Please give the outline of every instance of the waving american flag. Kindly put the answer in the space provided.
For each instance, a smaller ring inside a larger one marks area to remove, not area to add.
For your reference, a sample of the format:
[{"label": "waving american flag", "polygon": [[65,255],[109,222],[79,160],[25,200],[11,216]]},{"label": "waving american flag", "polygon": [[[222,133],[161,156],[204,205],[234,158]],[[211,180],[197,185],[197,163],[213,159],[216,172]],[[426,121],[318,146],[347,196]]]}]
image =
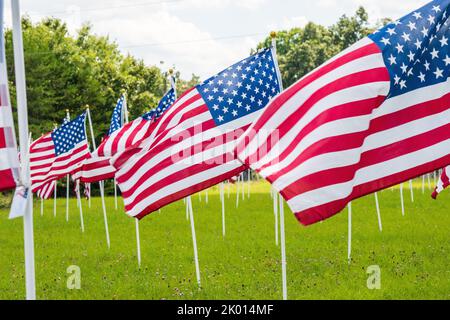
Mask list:
[{"label": "waving american flag", "polygon": [[132,157],[122,165],[113,164],[121,169],[115,174],[124,199],[127,213],[132,216],[140,218],[170,203],[178,200],[235,176],[245,169],[236,159],[233,153],[235,142],[258,116],[271,99],[279,93],[279,82],[275,55],[271,49],[266,49],[230,67],[184,94],[161,118],[142,152]]},{"label": "waving american flag", "polygon": [[238,157],[272,183],[275,189],[279,190],[299,220],[306,225],[325,219],[341,211],[349,201],[450,164],[450,91],[449,0],[439,0],[430,3],[397,21],[389,24],[353,46],[300,80],[274,100],[239,143]]},{"label": "waving american flag", "polygon": [[86,112],[82,115],[56,129],[52,132],[43,136],[34,142],[30,147],[30,166],[33,192],[36,193],[42,188],[49,187],[49,183],[58,180],[68,174],[72,173],[82,161],[90,157],[89,149],[87,141],[85,128]]}]

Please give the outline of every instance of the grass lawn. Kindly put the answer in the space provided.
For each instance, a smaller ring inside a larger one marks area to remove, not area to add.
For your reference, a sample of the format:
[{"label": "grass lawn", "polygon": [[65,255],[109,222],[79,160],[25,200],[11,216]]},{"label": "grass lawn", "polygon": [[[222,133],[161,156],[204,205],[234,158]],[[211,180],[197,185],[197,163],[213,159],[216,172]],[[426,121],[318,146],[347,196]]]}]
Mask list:
[{"label": "grass lawn", "polygon": [[[280,249],[275,244],[273,210],[268,184],[254,182],[250,199],[241,200],[236,209],[236,193],[233,185],[230,198],[226,198],[226,239],[222,237],[221,208],[217,188],[209,190],[207,205],[204,192],[201,203],[198,194],[192,197],[198,243],[202,288],[197,289],[190,224],[186,219],[185,206],[181,201],[147,217],[140,224],[142,254],[142,265],[140,269],[137,264],[135,226],[134,221],[125,215],[122,207],[116,212],[113,198],[107,198],[108,215],[112,249],[107,249],[100,199],[93,199],[91,208],[83,201],[86,232],[81,234],[79,214],[75,199],[70,200],[70,222],[65,221],[65,199],[57,199],[57,218],[53,217],[53,200],[45,202],[44,216],[40,217],[40,204],[36,201],[35,214],[35,243],[37,294],[39,299],[282,299]],[[347,216],[346,211],[325,222],[306,228],[300,225],[287,208],[286,213],[286,226],[288,294],[290,299],[450,299],[450,213],[449,194],[443,194],[439,201],[431,201],[429,188],[423,195],[419,180],[415,185],[415,202],[411,203],[409,189],[405,188],[406,217],[401,215],[399,189],[387,190],[379,194],[384,232],[379,231],[373,195],[353,202],[353,260],[350,266],[347,262]],[[21,220],[8,221],[6,210],[0,210],[0,299],[24,299],[23,231]],[[381,290],[369,290],[366,284],[368,276],[366,270],[371,264],[381,267]],[[81,290],[67,290],[68,268],[71,264],[81,268]]]}]

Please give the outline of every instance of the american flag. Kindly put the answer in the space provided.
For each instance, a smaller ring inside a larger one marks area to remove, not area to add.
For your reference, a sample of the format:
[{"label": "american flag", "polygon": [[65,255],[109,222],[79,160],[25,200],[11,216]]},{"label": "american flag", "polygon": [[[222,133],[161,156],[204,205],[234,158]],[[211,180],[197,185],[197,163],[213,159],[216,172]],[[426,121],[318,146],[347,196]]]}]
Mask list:
[{"label": "american flag", "polygon": [[85,125],[86,113],[84,113],[74,120],[63,125],[59,128],[35,141],[30,148],[30,159],[31,175],[33,192],[35,193],[49,183],[57,180],[74,171],[82,161],[90,157],[89,149],[86,136]]},{"label": "american flag", "polygon": [[6,65],[4,39],[3,32],[3,0],[0,3],[0,177],[0,191],[2,191],[15,188],[19,183],[19,161],[15,136],[13,119],[8,88],[8,82]]},{"label": "american flag", "polygon": [[420,9],[382,28],[307,75],[276,98],[240,141],[237,150],[239,159],[266,178],[284,197],[300,222],[309,225],[333,216],[344,208],[349,201],[418,176],[444,166],[450,163],[450,99],[449,6],[450,0],[432,1]]},{"label": "american flag", "polygon": [[170,203],[219,183],[237,175],[245,169],[235,158],[233,152],[236,139],[240,137],[261,112],[271,99],[279,93],[279,79],[275,55],[271,49],[265,49],[225,70],[187,92],[163,115],[143,151],[131,158],[122,165],[113,164],[120,168],[115,176],[122,192],[127,212],[130,216],[140,218]]},{"label": "american flag", "polygon": [[114,178],[116,170],[110,163],[110,158],[134,146],[138,146],[142,142],[149,138],[156,123],[156,122],[173,103],[176,98],[175,89],[170,89],[161,100],[157,108],[154,109],[133,121],[127,124],[115,131],[103,141],[96,151],[93,152],[91,159],[87,159],[82,165],[77,173],[73,178],[74,180],[79,179],[82,181],[91,183]]},{"label": "american flag", "polygon": [[450,186],[450,167],[445,167],[447,168],[444,168],[441,175],[439,179],[436,187],[433,193],[432,192],[432,197],[433,199],[437,199],[438,195],[444,191],[444,190]]}]

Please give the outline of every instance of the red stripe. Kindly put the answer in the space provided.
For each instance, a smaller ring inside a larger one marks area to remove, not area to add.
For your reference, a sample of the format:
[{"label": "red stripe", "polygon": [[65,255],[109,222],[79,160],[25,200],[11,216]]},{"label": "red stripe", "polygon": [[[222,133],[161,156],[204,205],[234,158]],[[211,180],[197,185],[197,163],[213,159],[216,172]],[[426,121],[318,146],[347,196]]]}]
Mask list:
[{"label": "red stripe", "polygon": [[374,192],[397,185],[401,183],[420,176],[446,166],[450,163],[450,154],[441,158],[405,171],[401,172],[355,187],[351,195],[346,198],[331,202],[295,214],[298,220],[305,226],[313,224],[331,217],[343,210],[349,202]]},{"label": "red stripe", "polygon": [[5,135],[4,128],[1,128],[0,126],[0,149],[6,148],[6,140]]}]

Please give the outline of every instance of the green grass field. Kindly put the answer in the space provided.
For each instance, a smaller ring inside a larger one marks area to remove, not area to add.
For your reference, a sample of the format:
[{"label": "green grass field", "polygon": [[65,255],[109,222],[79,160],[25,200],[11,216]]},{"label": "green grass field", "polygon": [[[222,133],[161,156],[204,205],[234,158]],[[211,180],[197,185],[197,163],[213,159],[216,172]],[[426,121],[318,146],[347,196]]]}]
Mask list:
[{"label": "green grass field", "polygon": [[[190,225],[186,219],[184,202],[176,203],[144,219],[141,223],[142,267],[138,269],[134,220],[127,217],[121,208],[115,212],[113,199],[109,198],[107,202],[112,249],[107,250],[100,199],[93,199],[91,210],[83,200],[86,231],[81,234],[79,214],[74,198],[70,203],[70,221],[65,222],[65,199],[58,199],[57,217],[53,218],[53,200],[45,202],[44,217],[40,217],[40,204],[36,202],[35,213],[36,278],[38,299],[282,299],[280,249],[275,245],[274,218],[268,184],[256,183],[252,186],[251,198],[241,201],[237,210],[234,186],[226,203],[227,238],[222,239],[221,206],[216,188],[209,190],[209,203],[205,204],[205,195],[192,197],[197,235],[202,284],[202,289],[197,288]],[[386,190],[379,195],[384,231],[379,231],[373,195],[353,203],[353,260],[350,266],[347,262],[347,213],[343,213],[325,222],[306,228],[300,225],[287,208],[286,215],[286,226],[288,294],[290,299],[450,299],[450,207],[448,194],[443,194],[439,201],[431,201],[429,189],[423,194],[418,182],[415,191],[415,202],[411,203],[409,189],[405,189],[406,217],[401,214],[399,190]],[[23,232],[21,220],[8,221],[6,209],[0,212],[0,299],[24,299]],[[379,265],[381,269],[381,290],[369,290],[366,284],[368,276],[365,271],[372,265]],[[72,265],[81,267],[81,290],[67,290],[67,268]]]}]

